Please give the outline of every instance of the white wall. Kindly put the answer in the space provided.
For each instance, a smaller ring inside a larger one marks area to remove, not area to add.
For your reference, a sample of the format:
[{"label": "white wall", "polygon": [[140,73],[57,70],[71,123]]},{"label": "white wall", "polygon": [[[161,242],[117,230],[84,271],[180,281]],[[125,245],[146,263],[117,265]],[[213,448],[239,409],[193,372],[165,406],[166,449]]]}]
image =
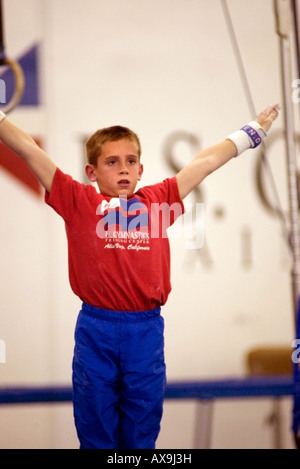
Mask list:
[{"label": "white wall", "polygon": [[[165,158],[165,142],[176,131],[190,132],[199,140],[199,149],[215,143],[252,118],[226,24],[221,0],[26,0],[5,0],[4,4],[7,53],[16,58],[35,42],[41,43],[40,65],[41,105],[37,107],[18,107],[9,118],[32,134],[41,137],[49,154],[63,170],[82,180],[83,161],[82,138],[101,127],[118,123],[131,127],[139,134],[143,146],[144,184],[155,182],[173,174]],[[201,186],[205,207],[205,245],[199,252],[185,249],[186,239],[171,237],[173,290],[163,313],[166,323],[166,359],[169,379],[202,379],[243,376],[245,372],[244,356],[249,348],[258,344],[290,344],[294,333],[291,294],[290,261],[279,221],[264,208],[256,187],[255,174],[259,151],[250,151],[209,177]],[[2,221],[1,239],[0,336],[7,346],[7,363],[0,365],[0,385],[70,383],[74,327],[80,302],[72,293],[68,284],[66,243],[63,223],[56,214],[0,169],[0,214]],[[256,110],[281,99],[279,46],[272,0],[227,0]],[[73,424],[71,404],[54,406],[0,407],[0,448],[74,448],[78,445]],[[268,400],[218,403],[215,412],[213,447],[271,447],[270,428],[264,424],[271,408]],[[189,448],[193,443],[195,403],[166,402],[158,448]],[[284,209],[288,209],[284,141],[277,137],[267,150]],[[197,149],[182,142],[173,148],[174,161],[181,166],[191,159]],[[285,403],[285,446],[292,446],[290,435],[290,400]],[[282,130],[282,116],[273,126],[274,137]],[[266,192],[274,201],[266,175],[264,176]],[[194,194],[188,201],[196,202]]]}]

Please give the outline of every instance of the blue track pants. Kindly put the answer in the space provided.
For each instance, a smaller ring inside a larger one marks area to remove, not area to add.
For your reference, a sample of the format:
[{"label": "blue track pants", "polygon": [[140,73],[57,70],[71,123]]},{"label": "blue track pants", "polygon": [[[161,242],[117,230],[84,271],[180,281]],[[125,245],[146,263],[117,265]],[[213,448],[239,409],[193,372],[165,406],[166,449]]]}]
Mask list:
[{"label": "blue track pants", "polygon": [[77,322],[75,332],[75,344],[73,362],[73,399],[75,423],[81,449],[119,449],[154,449],[160,427],[165,387],[164,336],[164,322],[159,308],[150,311],[134,312],[123,312],[103,310],[83,303]]}]

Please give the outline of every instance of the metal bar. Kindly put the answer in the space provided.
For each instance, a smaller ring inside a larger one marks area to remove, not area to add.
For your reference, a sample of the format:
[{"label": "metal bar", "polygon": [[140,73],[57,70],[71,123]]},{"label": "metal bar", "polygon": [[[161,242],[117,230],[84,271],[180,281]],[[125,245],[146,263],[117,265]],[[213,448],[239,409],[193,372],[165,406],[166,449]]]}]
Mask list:
[{"label": "metal bar", "polygon": [[[294,387],[293,376],[275,375],[274,376],[254,377],[237,379],[188,381],[170,382],[166,385],[165,399],[195,399],[208,400],[212,399],[241,398],[288,396],[293,394]],[[72,386],[29,386],[27,387],[12,387],[8,388],[4,387],[0,388],[0,404],[21,404],[51,402],[63,402],[72,401]]]},{"label": "metal bar", "polygon": [[4,34],[4,28],[3,9],[2,0],[0,0],[0,65],[2,65],[5,57]]},{"label": "metal bar", "polygon": [[281,70],[282,83],[283,105],[283,109],[285,132],[285,139],[287,159],[288,192],[289,198],[291,239],[293,255],[293,264],[291,273],[292,283],[294,313],[295,327],[296,329],[296,321],[298,305],[298,299],[300,295],[300,238],[298,208],[299,204],[298,197],[296,154],[294,122],[292,103],[290,94],[292,80],[291,63],[290,36],[291,16],[290,3],[282,0],[275,0],[275,11],[277,23],[277,33],[280,39],[280,48]]},{"label": "metal bar", "polygon": [[194,449],[211,449],[212,431],[212,421],[213,405],[214,401],[210,399],[211,400],[197,400],[196,407],[195,418],[194,441]]},{"label": "metal bar", "polygon": [[[290,45],[291,23],[292,6],[291,1],[278,0],[274,0],[277,30],[280,40],[280,53],[281,65],[282,87],[284,114],[286,151],[287,157],[287,165],[290,219],[290,236],[292,248],[293,262],[291,273],[293,301],[295,331],[297,336],[298,307],[300,296],[300,241],[299,218],[298,174],[297,173],[294,119],[290,89],[292,81],[292,63]],[[294,394],[293,424],[296,446],[300,447],[300,431],[298,418],[299,408],[299,398],[297,389],[299,389],[299,373],[295,373],[294,379],[295,383]]]}]

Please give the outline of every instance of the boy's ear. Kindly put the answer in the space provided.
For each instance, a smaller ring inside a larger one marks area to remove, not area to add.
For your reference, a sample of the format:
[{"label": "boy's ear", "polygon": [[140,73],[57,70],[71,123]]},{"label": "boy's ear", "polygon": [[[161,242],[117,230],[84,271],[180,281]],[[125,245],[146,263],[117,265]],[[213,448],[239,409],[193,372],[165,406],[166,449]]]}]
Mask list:
[{"label": "boy's ear", "polygon": [[89,164],[88,163],[85,167],[85,171],[88,178],[91,182],[96,182],[97,178],[95,173],[95,169],[93,165]]},{"label": "boy's ear", "polygon": [[140,164],[139,171],[139,176],[138,180],[142,180],[141,179],[143,172],[143,166],[144,165]]}]

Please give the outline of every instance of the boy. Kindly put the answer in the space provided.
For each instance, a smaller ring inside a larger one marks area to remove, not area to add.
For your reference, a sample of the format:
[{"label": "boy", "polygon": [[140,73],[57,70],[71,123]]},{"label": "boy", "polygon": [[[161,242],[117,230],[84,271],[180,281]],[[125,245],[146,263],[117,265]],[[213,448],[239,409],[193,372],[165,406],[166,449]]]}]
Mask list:
[{"label": "boy", "polygon": [[[86,173],[90,181],[98,183],[100,194],[94,187],[77,182],[60,170],[30,136],[15,126],[0,112],[0,139],[24,160],[46,190],[45,201],[64,218],[68,243],[70,284],[74,292],[82,301],[82,308],[77,318],[73,364],[73,399],[75,423],[81,448],[126,448],[153,449],[160,429],[165,381],[163,321],[159,308],[165,304],[171,289],[169,245],[166,230],[184,210],[182,200],[208,175],[245,150],[257,146],[265,136],[278,114],[279,104],[267,108],[245,127],[229,136],[222,142],[202,151],[175,176],[155,185],[145,187],[135,192],[135,188],[143,173],[143,167],[140,161],[141,147],[138,136],[126,127],[115,126],[99,130],[86,143],[87,157]],[[157,207],[170,207],[160,214]]]}]

